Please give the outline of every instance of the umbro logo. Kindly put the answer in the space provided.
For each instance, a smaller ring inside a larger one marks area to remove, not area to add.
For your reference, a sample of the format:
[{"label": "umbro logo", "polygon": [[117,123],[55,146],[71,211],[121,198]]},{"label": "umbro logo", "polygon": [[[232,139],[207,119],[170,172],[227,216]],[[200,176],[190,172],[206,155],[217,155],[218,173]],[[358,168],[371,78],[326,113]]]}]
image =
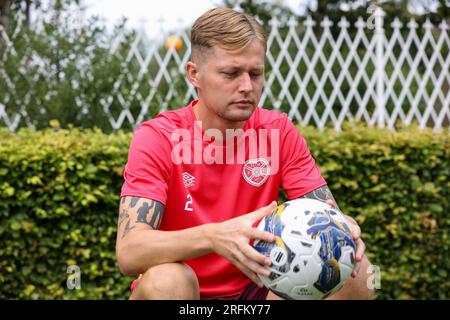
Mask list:
[{"label": "umbro logo", "polygon": [[182,172],[184,173],[182,174],[184,186],[187,188],[194,186],[195,182],[195,177],[186,172]]}]

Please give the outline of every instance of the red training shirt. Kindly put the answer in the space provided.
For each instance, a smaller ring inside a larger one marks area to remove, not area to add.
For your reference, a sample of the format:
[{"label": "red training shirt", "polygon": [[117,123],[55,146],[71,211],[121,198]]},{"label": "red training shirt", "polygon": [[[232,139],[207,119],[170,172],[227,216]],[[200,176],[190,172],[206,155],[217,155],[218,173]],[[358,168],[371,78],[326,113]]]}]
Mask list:
[{"label": "red training shirt", "polygon": [[[258,107],[246,122],[241,136],[230,139],[225,143],[213,140],[214,133],[202,132],[200,125],[196,122],[193,107],[199,100],[195,100],[187,106],[177,110],[164,112],[153,119],[142,123],[135,131],[130,146],[127,163],[125,169],[121,196],[143,197],[161,202],[165,207],[164,214],[159,229],[168,231],[189,228],[204,224],[221,222],[256,210],[278,199],[279,189],[283,188],[289,200],[298,198],[326,184],[307,147],[306,141],[285,114]],[[195,272],[199,281],[201,296],[208,297],[236,295],[252,282],[238,268],[216,253],[211,253],[203,256],[185,261]]]}]

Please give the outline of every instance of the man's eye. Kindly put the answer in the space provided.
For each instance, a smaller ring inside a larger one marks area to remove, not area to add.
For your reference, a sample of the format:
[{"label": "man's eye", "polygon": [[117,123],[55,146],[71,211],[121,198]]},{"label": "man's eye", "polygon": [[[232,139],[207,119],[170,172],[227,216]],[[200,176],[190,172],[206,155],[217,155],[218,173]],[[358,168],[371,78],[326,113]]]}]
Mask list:
[{"label": "man's eye", "polygon": [[228,78],[233,78],[237,76],[239,74],[236,72],[221,72]]}]

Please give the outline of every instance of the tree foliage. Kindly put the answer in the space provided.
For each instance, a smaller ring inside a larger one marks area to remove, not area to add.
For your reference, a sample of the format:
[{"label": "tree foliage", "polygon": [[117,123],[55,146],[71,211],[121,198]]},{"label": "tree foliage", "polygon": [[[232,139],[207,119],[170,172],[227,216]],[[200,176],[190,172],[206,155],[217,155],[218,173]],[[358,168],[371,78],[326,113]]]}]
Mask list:
[{"label": "tree foliage", "polygon": [[[142,67],[136,56],[145,57],[148,53],[150,45],[147,38],[142,37],[136,46],[137,32],[126,27],[126,20],[119,21],[113,29],[109,30],[99,17],[92,17],[85,21],[78,21],[71,11],[79,5],[74,1],[57,1],[54,5],[47,8],[41,7],[35,12],[41,14],[31,26],[26,23],[26,6],[12,6],[14,13],[5,32],[6,36],[2,38],[0,33],[0,58],[2,62],[0,77],[0,104],[5,105],[7,113],[12,120],[18,114],[22,116],[18,127],[28,126],[37,129],[47,128],[50,120],[57,119],[61,127],[66,128],[72,126],[89,128],[98,127],[105,131],[112,131],[111,119],[117,121],[125,107],[135,119],[139,115],[145,99],[153,88],[157,89],[144,117],[152,117],[159,113],[163,103],[178,107],[182,104],[181,99],[184,95],[173,94],[170,101],[163,101],[172,86],[177,92],[185,89],[184,82],[173,76],[170,84],[164,76],[157,83],[154,79],[159,70],[159,65],[154,57],[148,64],[146,73],[142,74]],[[167,66],[171,72],[177,69],[176,61],[172,58]],[[159,57],[164,57],[167,52],[162,43],[158,49]],[[121,128],[133,130],[133,124],[126,120]],[[134,46],[134,55],[130,57],[130,49]]]},{"label": "tree foliage", "polygon": [[[305,6],[304,14],[308,14],[316,21],[322,21],[325,16],[334,21],[339,21],[340,17],[344,17],[352,23],[356,22],[358,17],[367,18],[373,13],[375,6],[381,7],[385,12],[386,23],[392,22],[394,18],[398,17],[401,21],[406,22],[413,18],[420,23],[429,18],[433,23],[437,24],[444,20],[449,21],[450,17],[450,1],[446,0],[417,0],[413,1],[407,0],[373,0],[353,1],[339,0],[319,1],[308,1],[304,2]],[[252,0],[224,0],[224,5],[231,8],[236,8],[258,17],[263,21],[268,21],[272,17],[279,17],[287,15],[301,18],[296,10],[292,10],[284,1]],[[417,13],[413,8],[421,8],[421,14]]]}]

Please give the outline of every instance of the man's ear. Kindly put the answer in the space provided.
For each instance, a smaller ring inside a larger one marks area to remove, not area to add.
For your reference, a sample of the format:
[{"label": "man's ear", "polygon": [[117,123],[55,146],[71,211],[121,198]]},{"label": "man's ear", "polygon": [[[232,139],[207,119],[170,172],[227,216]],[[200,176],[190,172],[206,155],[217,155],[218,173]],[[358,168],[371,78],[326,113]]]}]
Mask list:
[{"label": "man's ear", "polygon": [[199,83],[198,79],[199,75],[199,70],[198,66],[194,62],[190,61],[186,63],[186,72],[188,80],[190,81],[195,88],[199,88]]}]

